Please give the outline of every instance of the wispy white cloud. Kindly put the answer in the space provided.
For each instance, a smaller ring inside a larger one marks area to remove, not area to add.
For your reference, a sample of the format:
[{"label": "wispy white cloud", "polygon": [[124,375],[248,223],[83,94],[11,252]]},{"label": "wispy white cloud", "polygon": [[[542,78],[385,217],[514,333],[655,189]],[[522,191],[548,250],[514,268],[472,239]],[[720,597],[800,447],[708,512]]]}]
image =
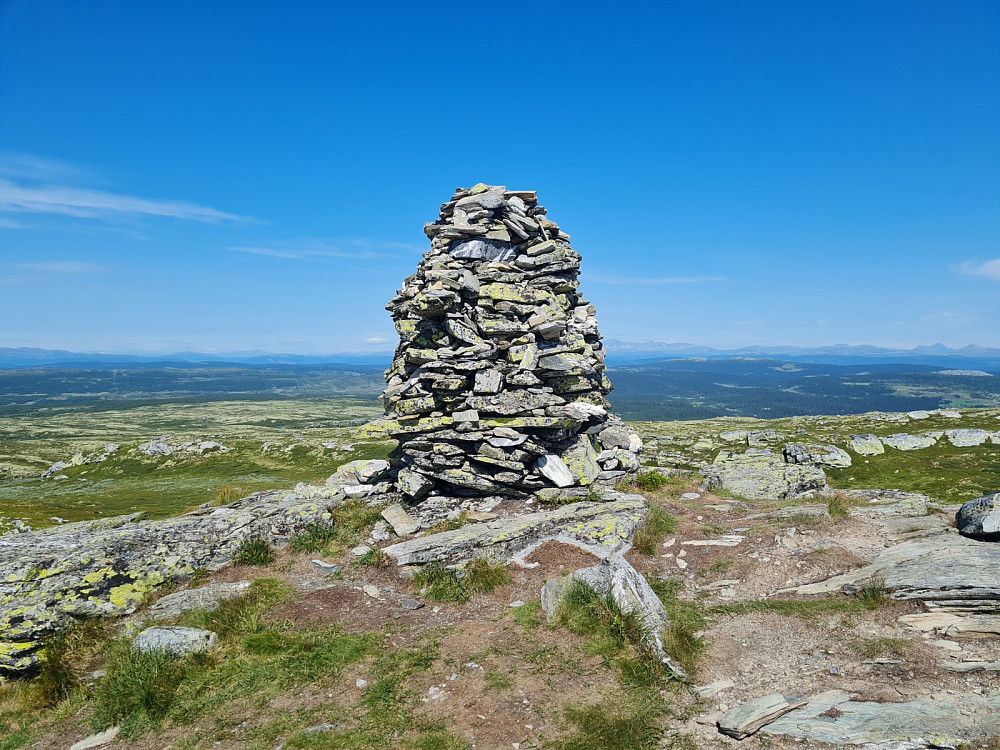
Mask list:
[{"label": "wispy white cloud", "polygon": [[300,259],[303,257],[298,253],[291,252],[269,249],[271,248],[234,246],[228,249],[232,251],[249,254],[288,259]]},{"label": "wispy white cloud", "polygon": [[[227,222],[244,222],[261,223],[251,218],[182,200],[159,200],[130,195],[112,189],[90,169],[62,161],[25,153],[2,152],[0,156],[0,211],[8,213],[44,214],[90,219],[105,219],[129,217],[165,217],[179,220],[210,223]],[[8,216],[3,226],[7,228],[27,228]]]},{"label": "wispy white cloud", "polygon": [[30,226],[6,217],[0,217],[0,228],[5,229],[25,229],[30,228]]},{"label": "wispy white cloud", "polygon": [[399,258],[398,254],[377,251],[369,248],[409,248],[403,243],[397,243],[360,239],[345,241],[325,240],[313,238],[297,238],[283,241],[250,246],[230,246],[230,251],[286,259],[312,261],[319,262],[333,258],[357,260],[372,259]]},{"label": "wispy white cloud", "polygon": [[952,268],[961,273],[971,275],[982,276],[995,281],[1000,281],[1000,258],[980,262],[968,261],[964,262]]},{"label": "wispy white cloud", "polygon": [[28,185],[0,178],[0,211],[55,214],[84,218],[104,218],[116,215],[126,215],[167,217],[182,220],[213,223],[224,221],[254,221],[253,219],[182,201],[167,201],[153,200],[92,189],[59,185]]},{"label": "wispy white cloud", "polygon": [[91,170],[76,164],[31,154],[15,152],[1,152],[0,157],[0,177],[21,181],[66,184],[87,184],[91,185],[104,183]]},{"label": "wispy white cloud", "polygon": [[921,322],[968,323],[978,320],[978,316],[972,314],[951,312],[946,311],[944,312],[926,315],[921,318]]},{"label": "wispy white cloud", "polygon": [[612,285],[671,285],[725,282],[729,280],[725,277],[711,276],[685,277],[635,277],[611,275],[596,273],[589,273],[584,276],[585,282],[598,283]]},{"label": "wispy white cloud", "polygon": [[5,267],[26,271],[48,274],[90,274],[103,271],[104,267],[94,263],[74,261],[42,261],[34,262],[4,263]]},{"label": "wispy white cloud", "polygon": [[387,339],[383,337],[377,336],[371,336],[366,339],[366,343],[383,343],[387,341]]}]

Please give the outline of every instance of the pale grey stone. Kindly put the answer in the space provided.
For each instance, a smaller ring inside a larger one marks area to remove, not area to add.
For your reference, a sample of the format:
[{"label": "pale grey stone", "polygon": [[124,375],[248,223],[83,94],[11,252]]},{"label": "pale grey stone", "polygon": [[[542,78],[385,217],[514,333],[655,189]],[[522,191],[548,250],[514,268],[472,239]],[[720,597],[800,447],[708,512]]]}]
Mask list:
[{"label": "pale grey stone", "polygon": [[881,703],[852,701],[848,692],[833,690],[810,697],[806,705],[779,718],[761,729],[762,734],[828,743],[836,746],[875,743],[900,742],[920,742],[916,747],[955,747],[965,743],[985,741],[1000,734],[1000,693],[981,695],[969,692],[952,695],[941,691],[933,695],[899,703]]},{"label": "pale grey stone", "polygon": [[214,632],[202,629],[179,626],[155,626],[146,629],[137,635],[133,642],[133,647],[139,652],[165,651],[178,655],[184,655],[197,652],[211,650],[217,643],[218,637]]},{"label": "pale grey stone", "polygon": [[750,450],[742,453],[721,450],[712,465],[702,466],[701,472],[705,479],[703,489],[709,491],[720,487],[737,496],[753,500],[779,500],[826,488],[826,474],[817,466],[788,464],[768,450]]},{"label": "pale grey stone", "polygon": [[554,454],[546,454],[538,459],[537,466],[539,472],[559,488],[564,488],[572,486],[575,482],[575,477],[570,471],[561,457]]},{"label": "pale grey stone", "polygon": [[992,613],[1000,596],[1000,544],[983,543],[954,534],[941,534],[931,537],[906,541],[885,550],[870,564],[859,569],[818,582],[783,590],[778,593],[817,594],[839,591],[854,592],[875,578],[882,580],[893,599],[917,599],[927,602],[960,607],[968,614],[979,612]]},{"label": "pale grey stone", "polygon": [[408,496],[416,500],[418,500],[426,495],[433,486],[433,481],[422,474],[408,469],[401,469],[398,474],[397,479],[397,484],[400,490]]},{"label": "pale grey stone", "polygon": [[982,496],[961,506],[956,515],[956,526],[961,534],[970,538],[993,542],[1000,542],[1000,492]]},{"label": "pale grey stone", "polygon": [[876,436],[872,434],[859,434],[850,436],[848,447],[856,453],[863,456],[871,456],[884,454],[885,450],[881,440]]},{"label": "pale grey stone", "polygon": [[120,731],[120,726],[116,725],[101,732],[89,736],[71,745],[68,750],[91,750],[109,744],[116,738]]},{"label": "pale grey stone", "polygon": [[927,434],[913,435],[905,433],[898,433],[880,439],[884,445],[903,451],[909,451],[922,449],[933,446],[936,442],[936,438]]},{"label": "pale grey stone", "polygon": [[720,732],[736,739],[744,739],[781,716],[806,704],[804,696],[797,694],[772,694],[755,699],[727,711],[717,722]]},{"label": "pale grey stone", "polygon": [[982,445],[988,441],[990,437],[990,432],[980,429],[957,429],[955,430],[946,430],[944,434],[951,444],[956,447],[970,447]]},{"label": "pale grey stone", "polygon": [[251,585],[249,580],[242,581],[214,583],[166,595],[155,602],[145,611],[146,616],[158,619],[170,618],[192,609],[204,609],[210,611],[217,609],[222,602],[238,597],[247,592]]},{"label": "pale grey stone", "polygon": [[422,564],[440,561],[454,563],[466,562],[477,555],[504,562],[522,551],[545,540],[558,538],[585,545],[606,556],[630,543],[635,528],[645,516],[647,509],[645,501],[641,496],[607,492],[605,503],[581,502],[564,505],[551,510],[471,524],[453,530],[406,540],[384,548],[383,552],[399,565]]},{"label": "pale grey stone", "polygon": [[397,504],[392,504],[384,509],[381,514],[384,519],[390,524],[397,535],[401,537],[410,535],[416,532],[420,526],[419,522],[411,516],[407,512],[404,508]]}]

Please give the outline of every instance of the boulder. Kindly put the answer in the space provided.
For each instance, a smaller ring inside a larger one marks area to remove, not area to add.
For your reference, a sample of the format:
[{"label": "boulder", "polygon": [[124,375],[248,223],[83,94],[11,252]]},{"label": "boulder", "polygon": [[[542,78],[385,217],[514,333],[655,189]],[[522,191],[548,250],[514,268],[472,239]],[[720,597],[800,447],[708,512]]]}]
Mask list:
[{"label": "boulder", "polygon": [[851,700],[849,692],[832,690],[810,697],[805,706],[784,714],[762,728],[759,733],[772,737],[783,737],[841,747],[845,746],[927,748],[958,747],[968,743],[984,742],[1000,735],[1000,693],[978,694],[970,692],[953,694],[942,690],[932,695],[898,703],[880,703]]},{"label": "boulder", "polygon": [[934,446],[936,443],[936,438],[928,434],[923,434],[913,435],[905,433],[897,433],[880,439],[883,445],[903,451],[909,451],[922,449]]},{"label": "boulder", "polygon": [[797,444],[787,444],[783,452],[786,462],[798,464],[809,464],[834,468],[846,468],[852,466],[852,461],[848,453],[835,445]]},{"label": "boulder", "polygon": [[885,450],[881,440],[876,436],[872,434],[858,434],[850,436],[848,447],[857,454],[864,456],[871,456],[884,454]]},{"label": "boulder", "polygon": [[177,626],[155,626],[144,630],[137,635],[133,642],[133,646],[137,651],[144,652],[164,651],[181,656],[193,653],[210,650],[216,645],[218,638],[215,632],[196,628]]},{"label": "boulder", "polygon": [[1000,541],[1000,492],[985,495],[963,504],[956,514],[956,525],[960,534],[973,539],[995,542]]},{"label": "boulder", "polygon": [[827,488],[825,472],[818,467],[810,465],[788,464],[780,457],[773,455],[769,449],[751,449],[742,454],[721,450],[713,463],[699,469],[704,478],[703,489],[707,491],[722,489],[737,496],[753,500],[781,500],[815,490],[821,490]]},{"label": "boulder", "polygon": [[375,483],[387,473],[390,466],[388,461],[381,459],[369,459],[352,461],[339,467],[336,473],[327,480],[328,487],[334,484],[348,485],[367,484]]},{"label": "boulder", "polygon": [[972,447],[981,445],[987,442],[991,437],[991,433],[985,430],[979,429],[957,429],[953,430],[946,430],[944,434],[951,444],[956,447]]},{"label": "boulder", "polygon": [[246,593],[251,586],[251,582],[247,580],[241,581],[215,583],[166,595],[158,600],[145,610],[146,618],[161,619],[170,618],[191,610],[198,609],[213,611],[217,609],[222,602],[238,597]]}]

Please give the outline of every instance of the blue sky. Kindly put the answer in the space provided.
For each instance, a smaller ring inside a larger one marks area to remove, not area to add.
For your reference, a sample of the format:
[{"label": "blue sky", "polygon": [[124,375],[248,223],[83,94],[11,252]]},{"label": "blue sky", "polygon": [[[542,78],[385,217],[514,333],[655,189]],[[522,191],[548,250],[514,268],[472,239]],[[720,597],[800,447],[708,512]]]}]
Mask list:
[{"label": "blue sky", "polygon": [[428,246],[421,230],[456,187],[484,182],[534,190],[584,258],[582,290],[596,305],[606,337],[718,345],[867,343],[890,346],[1000,344],[1000,4],[992,0],[769,1],[680,0],[663,3],[394,3],[3,0],[0,20],[0,345],[140,352],[261,350],[312,353],[392,349],[395,334],[383,306]]}]

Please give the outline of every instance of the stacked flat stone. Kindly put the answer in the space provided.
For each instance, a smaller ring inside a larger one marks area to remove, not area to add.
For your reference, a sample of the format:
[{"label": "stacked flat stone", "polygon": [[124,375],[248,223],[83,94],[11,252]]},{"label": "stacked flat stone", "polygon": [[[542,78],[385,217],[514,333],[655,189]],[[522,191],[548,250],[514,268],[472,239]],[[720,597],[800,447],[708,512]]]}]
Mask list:
[{"label": "stacked flat stone", "polygon": [[428,494],[522,496],[585,487],[601,481],[614,481],[638,469],[641,440],[629,427],[608,413],[607,395],[612,387],[605,373],[604,353],[593,306],[578,293],[580,257],[569,245],[569,236],[548,218],[535,193],[482,184],[459,190],[442,206],[439,220],[424,227],[432,246],[388,306],[400,338],[392,366],[386,371],[387,386],[381,398],[388,417],[379,428],[400,442],[391,458],[398,488],[415,501]]}]

